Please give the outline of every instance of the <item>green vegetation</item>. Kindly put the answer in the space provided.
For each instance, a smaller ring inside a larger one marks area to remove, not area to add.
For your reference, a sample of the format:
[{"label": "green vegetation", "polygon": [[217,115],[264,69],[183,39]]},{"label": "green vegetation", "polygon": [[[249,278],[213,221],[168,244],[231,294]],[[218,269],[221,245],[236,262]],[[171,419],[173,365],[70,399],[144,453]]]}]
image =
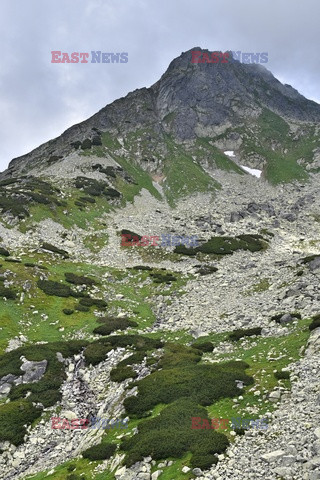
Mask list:
[{"label": "green vegetation", "polygon": [[41,248],[45,250],[47,250],[51,252],[56,253],[63,256],[65,258],[69,258],[68,252],[55,246],[50,244],[46,242],[45,242],[41,244]]},{"label": "green vegetation", "polygon": [[290,379],[290,372],[286,371],[278,371],[274,373],[275,378],[279,380],[284,379]]},{"label": "green vegetation", "polygon": [[224,170],[230,172],[234,172],[239,174],[244,175],[242,168],[241,168],[226,155],[223,153],[216,147],[212,143],[212,139],[208,137],[204,137],[202,138],[197,138],[196,143],[197,148],[194,153],[197,157],[198,161],[200,160],[208,162],[211,167],[215,167],[221,170]]},{"label": "green vegetation", "polygon": [[256,328],[246,329],[238,329],[229,334],[229,338],[233,341],[237,341],[242,338],[245,337],[253,336],[257,335],[261,335],[262,328],[260,327],[254,327]]},{"label": "green vegetation", "polygon": [[102,309],[106,307],[107,306],[107,302],[102,299],[97,299],[89,297],[83,297],[85,298],[81,298],[79,302],[80,304],[80,305],[88,307],[95,306]]},{"label": "green vegetation", "polygon": [[194,342],[193,341],[192,347],[202,351],[203,352],[212,352],[214,348],[214,344],[212,342],[208,341],[204,342],[200,339]]},{"label": "green vegetation", "polygon": [[253,383],[253,379],[243,372],[249,365],[243,362],[232,362],[216,365],[198,364],[203,353],[198,350],[181,346],[168,345],[166,353],[159,363],[159,370],[137,382],[138,390],[138,396],[125,398],[124,404],[127,413],[132,415],[143,416],[160,403],[169,404],[180,398],[185,397],[189,398],[194,402],[201,405],[209,405],[220,398],[236,396],[238,392],[235,382],[236,378],[242,380],[247,384]]},{"label": "green vegetation", "polygon": [[8,257],[10,256],[10,254],[8,250],[2,247],[0,247],[0,255]]},{"label": "green vegetation", "polygon": [[213,237],[209,240],[198,247],[188,248],[182,245],[176,246],[174,250],[175,253],[187,255],[195,255],[199,252],[207,254],[224,255],[231,254],[240,249],[252,252],[260,251],[266,248],[267,243],[261,235],[247,234],[249,235],[241,235],[234,237]]},{"label": "green vegetation", "polygon": [[102,443],[100,444],[92,447],[82,452],[82,456],[92,461],[102,460],[109,459],[114,453],[117,447],[117,445],[109,443]]},{"label": "green vegetation", "polygon": [[143,351],[139,351],[131,355],[125,359],[118,363],[118,366],[123,366],[136,364],[140,364],[144,359],[146,355],[147,354]]},{"label": "green vegetation", "polygon": [[128,378],[136,378],[137,374],[131,367],[127,366],[118,366],[114,368],[113,368],[110,373],[110,377],[111,381],[116,382],[121,382],[127,379]]},{"label": "green vegetation", "polygon": [[136,327],[139,325],[134,321],[132,321],[125,318],[113,318],[107,317],[105,318],[99,318],[98,321],[99,323],[103,323],[102,325],[94,329],[93,333],[101,335],[108,335],[112,332],[116,330],[124,330],[128,328],[129,327]]},{"label": "green vegetation", "polygon": [[84,352],[84,356],[87,364],[96,365],[105,360],[107,355],[113,348],[114,347],[109,344],[104,344],[96,342],[92,342],[89,346],[88,345]]},{"label": "green vegetation", "polygon": [[1,424],[0,437],[0,441],[8,441],[16,446],[22,443],[27,432],[25,425],[30,425],[41,413],[41,411],[33,406],[29,401],[22,400],[18,400],[0,406],[0,420]]},{"label": "green vegetation", "polygon": [[[47,360],[47,368],[45,373],[41,379],[37,382],[31,383],[25,383],[13,386],[9,394],[11,402],[0,406],[0,419],[2,426],[0,433],[0,441],[8,440],[17,445],[23,442],[23,438],[25,433],[25,426],[30,424],[41,415],[43,409],[33,407],[32,402],[36,403],[40,403],[45,407],[51,406],[61,399],[61,394],[59,390],[66,377],[64,364],[58,361],[56,354],[58,351],[66,358],[72,356],[80,351],[88,342],[82,341],[70,341],[68,342],[56,342],[45,344],[37,344],[19,348],[0,356],[0,378],[9,374],[19,376],[23,373],[20,368],[22,362],[20,358],[22,355],[30,361],[38,361]],[[25,397],[28,392],[32,393],[25,400]]]},{"label": "green vegetation", "polygon": [[[215,193],[220,187],[220,185],[206,173],[200,165],[194,161],[191,155],[186,153],[184,149],[173,141],[169,136],[166,136],[166,145],[168,153],[165,162],[163,172],[166,178],[163,186],[168,202],[171,206],[175,206],[176,202],[181,198],[198,192]],[[183,176],[180,172],[184,172]]]},{"label": "green vegetation", "polygon": [[12,289],[4,287],[0,285],[0,298],[4,297],[11,300],[15,300],[17,296],[17,293]]},{"label": "green vegetation", "polygon": [[175,278],[171,273],[166,274],[156,273],[150,273],[150,277],[152,277],[154,283],[170,283],[177,280],[176,276]]},{"label": "green vegetation", "polygon": [[318,314],[312,317],[312,321],[310,325],[309,326],[309,330],[311,331],[315,329],[320,327],[320,314]]},{"label": "green vegetation", "polygon": [[38,280],[37,285],[42,291],[48,295],[62,297],[76,296],[75,295],[74,293],[69,286],[61,283],[49,280]]},{"label": "green vegetation", "polygon": [[191,429],[191,417],[198,417],[207,419],[209,423],[206,409],[198,406],[195,402],[188,398],[180,398],[162,410],[159,415],[154,418],[146,420],[139,424],[139,432],[131,438],[122,440],[121,449],[126,452],[125,464],[129,466],[149,455],[155,460],[160,460],[173,457],[176,458],[182,457],[188,451],[192,452],[191,465],[205,469],[217,462],[217,457],[213,454],[220,454],[226,449],[229,443],[226,436],[211,429],[207,430],[195,430]]},{"label": "green vegetation", "polygon": [[[264,169],[264,175],[271,183],[276,184],[284,182],[290,182],[295,180],[304,181],[308,179],[308,175],[305,166],[312,161],[313,156],[315,132],[313,127],[304,127],[304,131],[294,137],[290,132],[289,126],[280,116],[268,109],[264,108],[256,124],[251,126],[254,133],[249,136],[243,129],[240,133],[243,139],[243,143],[241,147],[242,154],[248,157],[251,155],[258,155],[266,161],[266,165]],[[303,163],[301,165],[301,159],[303,159]]]},{"label": "green vegetation", "polygon": [[65,278],[67,282],[77,285],[86,285],[91,286],[96,284],[96,281],[93,279],[84,276],[73,274],[75,273],[66,272],[65,274]]}]

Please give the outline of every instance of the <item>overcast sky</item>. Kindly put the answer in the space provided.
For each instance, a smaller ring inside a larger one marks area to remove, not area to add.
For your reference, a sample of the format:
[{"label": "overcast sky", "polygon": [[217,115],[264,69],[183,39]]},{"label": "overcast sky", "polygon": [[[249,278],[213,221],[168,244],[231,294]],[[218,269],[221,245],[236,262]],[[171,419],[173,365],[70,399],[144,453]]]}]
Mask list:
[{"label": "overcast sky", "polygon": [[[172,59],[195,46],[215,50],[239,50],[243,52],[268,52],[269,61],[265,66],[280,80],[291,85],[307,97],[320,103],[319,21],[320,15],[320,0],[204,0],[65,0],[0,0],[0,40],[2,48],[0,74],[0,171],[5,169],[12,158],[25,154],[42,143],[57,136],[70,126],[87,118],[109,103],[135,89],[151,85],[158,80]],[[74,52],[128,52],[128,63],[91,63],[91,57],[88,63],[51,63],[51,51]]]}]

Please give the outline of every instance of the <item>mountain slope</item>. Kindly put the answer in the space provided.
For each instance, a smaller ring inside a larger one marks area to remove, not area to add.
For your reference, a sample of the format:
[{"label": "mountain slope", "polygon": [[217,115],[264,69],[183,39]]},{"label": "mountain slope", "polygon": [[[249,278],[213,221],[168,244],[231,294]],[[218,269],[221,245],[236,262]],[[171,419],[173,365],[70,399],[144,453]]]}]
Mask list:
[{"label": "mountain slope", "polygon": [[319,137],[320,105],[306,99],[289,85],[282,85],[266,68],[256,64],[243,64],[231,58],[228,64],[191,64],[191,51],[200,49],[196,47],[173,60],[159,81],[151,87],[137,90],[105,107],[89,119],[70,128],[59,137],[42,145],[28,154],[12,160],[7,171],[1,174],[0,178],[8,178],[41,170],[60,161],[73,153],[95,154],[101,157],[121,158],[140,167],[158,179],[166,192],[171,191],[171,200],[177,198],[190,190],[190,186],[186,183],[173,192],[175,164],[182,171],[191,162],[199,165],[199,175],[191,168],[191,176],[194,180],[194,187],[190,191],[203,191],[203,186],[214,189],[218,186],[208,176],[208,172],[219,169],[244,173],[234,161],[224,155],[223,150],[234,150],[236,162],[261,169],[265,178],[273,183],[306,179],[309,172],[319,169],[319,152],[317,148]]}]

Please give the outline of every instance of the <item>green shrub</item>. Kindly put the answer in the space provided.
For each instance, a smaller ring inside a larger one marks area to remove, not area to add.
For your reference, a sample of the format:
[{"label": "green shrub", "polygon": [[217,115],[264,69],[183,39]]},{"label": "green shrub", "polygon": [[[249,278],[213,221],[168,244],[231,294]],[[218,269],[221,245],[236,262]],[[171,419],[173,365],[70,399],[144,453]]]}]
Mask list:
[{"label": "green shrub", "polygon": [[79,475],[75,474],[71,474],[67,476],[66,479],[67,480],[83,480],[84,477],[82,476],[80,477]]},{"label": "green shrub", "polygon": [[101,137],[99,135],[95,135],[92,139],[92,145],[97,146],[101,146],[102,144]]},{"label": "green shrub", "polygon": [[81,298],[80,302],[79,302],[81,305],[89,307],[94,306],[101,308],[103,308],[107,306],[107,302],[101,299],[96,299],[88,297],[86,298]]},{"label": "green shrub", "polygon": [[74,313],[74,310],[70,309],[63,309],[63,313],[66,315],[70,315]]},{"label": "green shrub", "polygon": [[146,270],[150,271],[153,269],[149,266],[145,266],[141,265],[143,266],[136,266],[132,267],[132,269],[137,270],[145,271]]},{"label": "green shrub", "polygon": [[[106,342],[115,347],[125,347],[130,346],[134,347],[138,350],[151,350],[155,349],[162,348],[163,344],[160,340],[138,335],[114,335],[106,337]],[[104,340],[100,340],[101,342]]]},{"label": "green shrub", "polygon": [[89,364],[96,365],[105,360],[107,355],[113,348],[112,345],[93,342],[92,344],[91,344],[85,349],[84,354],[85,359],[87,364]]},{"label": "green shrub", "polygon": [[152,277],[154,283],[170,283],[177,280],[178,279],[171,274],[169,272],[168,274],[154,273],[150,273],[150,277]]},{"label": "green shrub", "polygon": [[92,143],[90,139],[85,139],[81,144],[81,149],[85,150],[86,149],[91,149],[92,145]]},{"label": "green shrub", "polygon": [[96,201],[94,198],[90,197],[80,197],[79,199],[80,201],[93,204],[97,202]]},{"label": "green shrub", "polygon": [[222,398],[237,396],[239,393],[235,380],[241,380],[246,384],[252,384],[254,379],[244,373],[245,368],[249,368],[247,364],[243,362],[231,362],[220,364],[194,364],[187,362],[175,367],[170,367],[165,364],[162,370],[158,370],[152,373],[148,376],[137,382],[138,390],[138,396],[129,397],[124,400],[124,405],[128,414],[142,416],[158,404],[162,403],[167,404],[171,403],[180,398],[185,397],[189,398],[196,403],[203,405],[209,405]]},{"label": "green shrub", "polygon": [[290,379],[290,373],[287,371],[278,371],[274,373],[275,378],[279,379],[277,380],[284,379]]},{"label": "green shrub", "polygon": [[132,236],[125,240],[126,244],[128,242],[133,242],[133,238],[136,237],[137,237],[139,241],[139,243],[142,237],[141,235],[138,235],[138,233],[133,232],[130,230],[122,229],[121,231],[121,235],[130,235]]},{"label": "green shrub", "polygon": [[27,262],[23,264],[27,267],[32,267],[30,268],[35,267],[37,266],[37,265],[33,263],[29,262]]},{"label": "green shrub", "polygon": [[319,257],[319,254],[312,254],[314,255],[307,256],[301,259],[300,262],[304,264],[305,264],[309,263],[314,260],[318,257]]},{"label": "green shrub", "polygon": [[113,178],[116,178],[117,171],[116,171],[115,167],[110,166],[104,167],[101,167],[101,164],[100,166],[101,168],[98,170],[102,173]]},{"label": "green shrub", "polygon": [[206,275],[213,273],[215,273],[219,269],[213,266],[208,265],[204,265],[204,266],[197,270],[196,273],[198,273],[203,276]]},{"label": "green shrub", "polygon": [[14,263],[22,263],[20,259],[10,258],[5,258],[5,262]]},{"label": "green shrub", "polygon": [[[52,406],[62,398],[60,388],[66,377],[64,364],[58,361],[56,354],[59,352],[66,358],[80,352],[81,349],[89,343],[85,341],[71,341],[67,342],[54,342],[46,344],[37,344],[19,348],[0,357],[0,377],[10,373],[14,375],[21,375],[22,373],[20,369],[21,363],[20,359],[21,355],[32,361],[40,361],[46,359],[48,363],[46,372],[40,380],[36,382],[25,384],[14,385],[9,394],[10,401],[22,400],[28,391],[32,394],[28,397],[28,402],[41,403],[46,408]],[[41,414],[41,410],[37,409],[38,416]]]},{"label": "green shrub", "polygon": [[67,282],[77,285],[86,285],[91,286],[95,284],[96,283],[95,280],[92,279],[88,277],[77,275],[73,273],[72,273],[69,272],[65,273],[65,278]]},{"label": "green shrub", "polygon": [[172,343],[167,343],[165,346],[165,350],[164,354],[159,361],[158,368],[166,368],[164,369],[180,367],[191,366],[197,363],[201,360],[202,352],[192,347],[187,347],[183,345]]},{"label": "green shrub", "polygon": [[195,342],[191,345],[195,348],[202,351],[203,352],[212,352],[214,348],[214,346],[212,342],[208,341],[209,342]]},{"label": "green shrub", "polygon": [[45,250],[52,251],[50,252],[56,253],[65,257],[65,258],[69,258],[69,257],[68,253],[64,250],[54,246],[46,242],[44,242],[41,244],[41,248]]},{"label": "green shrub", "polygon": [[26,195],[31,198],[34,202],[47,205],[53,202],[47,197],[41,194],[34,192],[27,192]]},{"label": "green shrub", "polygon": [[313,319],[310,325],[309,326],[309,330],[311,331],[315,329],[320,327],[320,315],[315,315],[317,316],[312,317]]},{"label": "green shrub", "polygon": [[130,438],[126,438],[122,440],[121,447],[126,453],[125,463],[128,467],[137,462],[150,455],[153,460],[160,460],[171,457],[180,458],[190,451],[192,452],[191,462],[193,467],[205,468],[209,468],[212,463],[216,463],[216,458],[213,458],[215,453],[222,453],[227,447],[229,443],[227,437],[223,434],[212,429],[206,430],[191,429],[191,417],[200,417],[209,420],[207,416],[207,412],[205,408],[199,406],[191,400],[187,398],[182,398],[162,410],[159,415],[151,419],[145,420],[139,424],[139,429],[137,434]]},{"label": "green shrub", "polygon": [[117,366],[110,371],[110,379],[114,382],[121,382],[127,379],[128,378],[136,378],[137,374],[131,367],[127,366]]},{"label": "green shrub", "polygon": [[71,288],[67,285],[57,282],[49,280],[38,280],[37,285],[44,293],[51,296],[66,297],[72,296],[72,292]]},{"label": "green shrub", "polygon": [[7,179],[0,181],[0,187],[8,186],[9,185],[19,182],[19,179],[17,178],[9,178],[11,179]]},{"label": "green shrub", "polygon": [[102,195],[107,185],[106,183],[100,182],[94,179],[85,177],[77,177],[75,181],[75,187],[83,189],[83,191],[89,195],[95,196],[99,196]]},{"label": "green shrub", "polygon": [[[101,335],[108,335],[112,332],[116,330],[124,330],[128,328],[129,327],[136,327],[139,325],[135,322],[124,318],[118,318],[114,319],[105,319],[104,324],[94,329],[93,333]],[[100,317],[99,322],[100,324],[102,320]]]},{"label": "green shrub", "polygon": [[116,444],[106,443],[102,443],[100,444],[92,447],[82,452],[82,456],[90,460],[95,461],[109,459],[113,455],[116,450],[117,446]]},{"label": "green shrub", "polygon": [[179,245],[175,247],[174,252],[175,253],[183,255],[194,256],[198,253],[197,252],[196,248],[191,247],[189,248],[184,245]]},{"label": "green shrub", "polygon": [[121,196],[120,192],[112,188],[108,188],[104,191],[104,195],[111,198],[119,198]]},{"label": "green shrub", "polygon": [[0,298],[2,298],[4,297],[8,299],[12,299],[12,300],[16,299],[17,295],[17,293],[13,290],[9,288],[6,288],[0,285]]},{"label": "green shrub", "polygon": [[199,246],[194,248],[188,248],[182,245],[176,246],[173,252],[186,255],[194,255],[198,252],[209,254],[223,255],[230,254],[240,249],[247,250],[254,252],[262,250],[266,247],[267,244],[260,235],[240,235],[236,237],[212,237],[211,239]]},{"label": "green shrub", "polygon": [[233,341],[237,341],[241,338],[248,336],[261,335],[262,328],[260,327],[254,327],[256,328],[246,329],[238,329],[229,334],[229,338]]},{"label": "green shrub", "polygon": [[193,455],[191,461],[191,466],[194,468],[199,468],[203,470],[209,469],[212,465],[214,465],[218,463],[218,458],[213,454],[209,454],[205,455],[200,451],[194,454]]},{"label": "green shrub", "polygon": [[23,441],[26,434],[26,428],[24,425],[30,424],[41,415],[41,411],[33,406],[29,401],[23,400],[19,400],[0,405],[0,422],[1,426],[0,433],[0,441],[8,441],[16,446],[20,445]]},{"label": "green shrub", "polygon": [[8,250],[2,247],[0,247],[0,255],[8,257],[9,255],[10,257],[10,254]]},{"label": "green shrub", "polygon": [[10,196],[6,195],[7,196],[1,196],[0,194],[0,209],[2,209],[2,211],[6,213],[10,213],[14,216],[22,219],[23,218],[27,217],[30,215],[28,211],[25,207],[26,200],[21,195],[19,196],[13,196],[15,195]]},{"label": "green shrub", "polygon": [[75,310],[83,312],[88,312],[90,311],[90,307],[85,306],[80,304],[79,304],[75,306]]},{"label": "green shrub", "polygon": [[142,351],[140,351],[131,355],[125,359],[119,362],[117,366],[123,366],[136,364],[140,364],[144,359],[146,355],[146,353]]}]

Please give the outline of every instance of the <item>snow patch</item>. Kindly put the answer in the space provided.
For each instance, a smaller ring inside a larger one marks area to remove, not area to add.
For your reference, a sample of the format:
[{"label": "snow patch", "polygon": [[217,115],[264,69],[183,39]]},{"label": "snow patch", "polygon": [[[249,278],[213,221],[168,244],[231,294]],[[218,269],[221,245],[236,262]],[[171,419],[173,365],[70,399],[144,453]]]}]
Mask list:
[{"label": "snow patch", "polygon": [[224,151],[224,154],[231,157],[235,157],[234,151]]},{"label": "snow patch", "polygon": [[262,171],[260,170],[251,168],[246,166],[240,165],[242,169],[243,169],[249,173],[257,177],[258,178],[260,178]]}]

